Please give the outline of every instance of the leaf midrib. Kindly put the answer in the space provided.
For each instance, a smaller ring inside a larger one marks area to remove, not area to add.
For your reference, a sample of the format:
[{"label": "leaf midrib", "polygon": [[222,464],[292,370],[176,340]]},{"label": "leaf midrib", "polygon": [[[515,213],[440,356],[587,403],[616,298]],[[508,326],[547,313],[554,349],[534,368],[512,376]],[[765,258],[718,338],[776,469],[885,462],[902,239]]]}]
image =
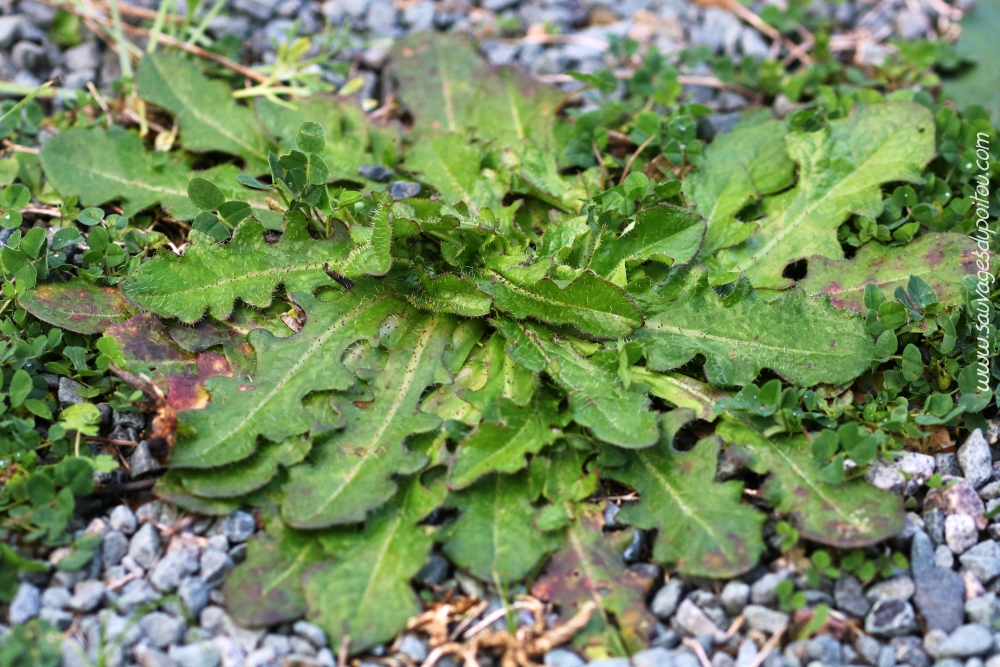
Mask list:
[{"label": "leaf midrib", "polygon": [[[746,272],[748,267],[760,264],[764,258],[774,250],[775,246],[795,231],[806,220],[811,217],[813,211],[821,204],[829,200],[834,193],[838,193],[845,189],[847,184],[854,183],[862,172],[866,173],[876,156],[880,156],[889,144],[893,143],[897,135],[907,129],[908,123],[903,122],[898,124],[880,148],[872,153],[865,161],[861,163],[848,175],[834,185],[820,197],[811,201],[802,209],[801,213],[786,226],[779,229],[777,233],[754,253],[744,262],[734,265],[733,270]],[[877,188],[879,184],[896,179],[885,179],[880,176],[877,182],[861,190]],[[784,219],[784,212],[777,220],[774,219],[765,222],[765,226],[777,226],[777,221]],[[801,182],[797,187],[800,193],[805,189]],[[899,159],[903,163],[908,157]],[[801,195],[797,193],[796,200]],[[850,214],[848,210],[844,217]],[[787,209],[791,207],[791,201]]]},{"label": "leaf midrib", "polygon": [[834,349],[845,349],[845,353],[838,353],[833,351],[811,350],[806,350],[784,346],[771,345],[758,342],[709,334],[703,331],[682,328],[664,324],[656,321],[646,321],[647,328],[691,339],[711,340],[717,342],[738,346],[759,348],[782,354],[801,354],[807,356],[830,357],[857,357],[857,351],[851,351],[845,346],[839,346]]},{"label": "leaf midrib", "polygon": [[[428,323],[419,336],[390,409],[375,432],[368,439],[364,449],[368,450],[373,444],[378,443],[395,418],[407,396],[409,389],[415,378],[420,364],[423,360],[423,355],[436,329],[433,323]],[[360,459],[347,473],[333,493],[309,515],[311,519],[323,515],[327,507],[339,497],[357,476],[365,465],[377,458],[376,448],[372,447],[368,454]]]}]

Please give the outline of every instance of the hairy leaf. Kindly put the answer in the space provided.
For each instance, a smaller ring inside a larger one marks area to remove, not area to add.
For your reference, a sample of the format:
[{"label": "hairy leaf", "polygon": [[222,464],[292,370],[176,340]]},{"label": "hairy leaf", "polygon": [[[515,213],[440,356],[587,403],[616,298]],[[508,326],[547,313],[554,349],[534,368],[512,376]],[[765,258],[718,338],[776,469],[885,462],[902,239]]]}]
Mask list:
[{"label": "hairy leaf", "polygon": [[647,345],[650,369],[669,370],[683,365],[700,353],[706,357],[705,373],[712,383],[722,385],[742,385],[752,382],[763,368],[770,368],[795,384],[809,386],[822,382],[842,385],[867,371],[874,346],[860,318],[845,314],[799,290],[788,291],[769,304],[752,294],[729,308],[709,287],[705,270],[693,270],[681,292],[672,302],[648,298],[646,326],[635,334],[635,339]]},{"label": "hairy leaf", "polygon": [[400,100],[414,115],[413,133],[420,135],[442,131],[458,132],[466,129],[478,114],[476,109],[478,102],[475,98],[478,77],[483,74],[484,66],[474,48],[467,39],[432,31],[416,33],[396,41],[391,55],[393,74],[398,83]]},{"label": "hairy leaf", "polygon": [[102,333],[111,325],[123,322],[129,318],[131,310],[117,289],[99,286],[78,278],[62,283],[47,283],[26,291],[18,299],[19,305],[42,321],[67,330],[85,334]]},{"label": "hairy leaf", "polygon": [[273,146],[251,110],[233,100],[229,86],[223,82],[210,80],[203,75],[195,63],[172,54],[146,54],[139,63],[136,80],[140,97],[177,115],[182,146],[196,152],[219,151],[243,158],[246,163],[247,171],[255,174],[267,172],[268,153]]},{"label": "hairy leaf", "polygon": [[144,264],[121,283],[121,290],[129,300],[141,308],[191,323],[201,318],[206,309],[216,318],[227,319],[237,298],[256,308],[270,305],[273,291],[282,283],[287,292],[310,291],[321,285],[335,285],[326,268],[348,276],[385,273],[388,261],[388,243],[391,238],[387,211],[374,215],[374,228],[371,245],[352,247],[349,241],[341,237],[318,243],[308,234],[306,217],[297,211],[287,214],[284,234],[273,246],[265,241],[263,227],[252,218],[243,221],[236,228],[229,244],[220,247],[210,238],[192,233],[193,243],[181,258],[166,251]]},{"label": "hairy leaf", "polygon": [[597,506],[581,505],[577,509],[577,518],[568,529],[562,545],[531,589],[532,595],[558,605],[560,619],[564,624],[587,602],[596,603],[596,610],[587,626],[573,638],[573,643],[589,655],[599,656],[605,652],[621,656],[633,654],[645,647],[657,621],[646,608],[645,599],[653,580],[626,568],[621,554],[631,537],[630,532],[604,533],[603,511]]},{"label": "hairy leaf", "polygon": [[534,324],[518,324],[502,318],[497,320],[497,325],[508,340],[508,354],[517,362],[535,371],[546,370],[553,379],[569,396],[569,404],[576,422],[591,429],[596,437],[609,443],[628,448],[648,447],[657,441],[658,435],[655,413],[650,410],[648,397],[625,388],[618,376],[579,354],[568,341],[558,338],[545,328]]},{"label": "hairy leaf", "polygon": [[619,453],[624,459],[623,466],[603,468],[604,475],[625,483],[640,493],[641,502],[623,507],[616,521],[646,530],[657,528],[653,559],[659,563],[672,566],[685,575],[718,578],[735,577],[751,569],[765,549],[761,533],[765,515],[741,502],[743,483],[734,481],[714,483],[720,444],[716,438],[704,438],[689,452],[678,452],[672,445],[673,434],[664,426],[661,441],[652,448]]},{"label": "hairy leaf", "polygon": [[462,384],[463,388],[459,393],[460,397],[477,408],[486,421],[501,422],[500,413],[501,402],[508,399],[516,405],[522,407],[526,407],[537,389],[537,379],[531,371],[516,363],[505,352],[506,340],[501,333],[496,332],[491,335],[490,339],[469,361],[458,373],[455,384]]},{"label": "hairy leaf", "polygon": [[904,526],[904,512],[901,497],[875,488],[861,480],[839,484],[830,484],[820,481],[821,462],[813,456],[809,442],[801,435],[778,439],[766,437],[754,429],[725,419],[719,426],[716,433],[725,441],[749,452],[749,467],[758,473],[771,475],[764,490],[764,497],[781,512],[790,514],[796,527],[803,537],[816,542],[842,548],[854,548],[878,543],[900,532]]},{"label": "hairy leaf", "polygon": [[474,144],[470,144],[464,134],[449,133],[423,137],[407,151],[405,165],[407,169],[421,174],[421,180],[435,188],[442,199],[450,205],[464,201],[474,215],[482,208],[497,209],[509,186],[493,174],[480,173],[480,148]]},{"label": "hairy leaf", "polygon": [[852,212],[876,218],[883,209],[880,185],[894,181],[920,181],[922,168],[934,155],[934,121],[928,109],[913,102],[888,102],[883,104],[860,106],[846,119],[831,121],[827,128],[817,132],[789,134],[786,138],[788,153],[800,168],[799,184],[793,189],[765,200],[765,217],[758,231],[741,245],[718,255],[719,268],[731,274],[744,272],[757,288],[783,289],[793,283],[781,274],[788,263],[814,255],[839,259],[844,256],[835,230]]},{"label": "hairy leaf", "polygon": [[708,221],[708,228],[699,257],[705,258],[722,248],[733,246],[742,241],[756,229],[757,224],[740,222],[735,215],[751,201],[784,189],[793,184],[795,176],[795,167],[785,148],[786,125],[779,121],[766,121],[750,125],[738,125],[732,132],[718,136],[705,150],[705,161],[681,183],[685,194],[694,201],[697,209]]},{"label": "hairy leaf", "polygon": [[444,485],[439,483],[425,487],[415,477],[402,484],[396,498],[368,519],[362,532],[352,529],[344,529],[321,539],[326,550],[335,555],[335,559],[310,568],[302,578],[308,605],[308,618],[326,631],[335,649],[339,649],[341,640],[350,636],[350,653],[358,653],[389,640],[406,627],[407,620],[421,611],[421,605],[409,581],[426,562],[434,539],[433,528],[417,524],[443,502],[446,494]]},{"label": "hairy leaf", "polygon": [[344,400],[341,407],[347,426],[314,451],[310,464],[297,466],[291,470],[282,505],[282,516],[289,525],[301,528],[317,528],[363,520],[368,512],[389,500],[397,490],[392,476],[412,474],[422,468],[428,459],[423,453],[409,450],[404,442],[408,436],[434,430],[441,424],[440,418],[420,411],[420,399],[427,388],[436,384],[449,384],[452,378],[442,359],[457,323],[450,315],[414,316],[400,325],[403,330],[398,339],[389,345],[390,352],[385,365],[369,383],[373,398],[364,408]]},{"label": "hairy leaf", "polygon": [[481,291],[491,296],[496,307],[517,319],[533,318],[546,323],[570,325],[582,333],[605,338],[621,338],[631,334],[642,325],[642,315],[629,295],[622,289],[586,270],[572,281],[560,281],[544,278],[532,284],[521,284],[497,271],[487,270],[476,277],[476,283]]},{"label": "hairy leaf", "polygon": [[470,487],[449,497],[448,506],[457,508],[461,513],[458,519],[445,530],[444,552],[453,562],[481,580],[489,582],[496,576],[503,582],[514,582],[521,579],[534,569],[541,559],[558,547],[559,541],[555,535],[540,531],[532,525],[537,510],[531,502],[527,474],[523,472],[514,475],[492,474],[482,478]]},{"label": "hairy leaf", "polygon": [[306,436],[292,436],[280,443],[266,442],[261,443],[256,452],[246,459],[223,467],[203,470],[197,469],[186,469],[178,471],[181,483],[187,491],[202,498],[235,498],[249,494],[265,486],[277,475],[280,468],[288,468],[302,462],[312,447],[312,441]]},{"label": "hairy leaf", "polygon": [[465,488],[485,474],[495,471],[513,473],[527,466],[526,456],[538,452],[546,445],[554,441],[559,432],[548,425],[555,420],[555,406],[550,398],[540,398],[528,407],[520,407],[511,400],[499,398],[499,423],[483,422],[464,439],[460,442],[450,469],[448,486],[453,489]]},{"label": "hairy leaf", "polygon": [[383,296],[376,297],[373,289],[359,285],[333,301],[321,301],[305,293],[296,294],[296,301],[306,314],[306,324],[298,334],[280,340],[261,328],[252,331],[248,337],[256,351],[258,366],[252,381],[215,377],[205,384],[212,397],[208,408],[182,414],[182,421],[196,433],[192,436],[179,438],[171,463],[176,467],[211,468],[245,459],[256,451],[258,435],[274,442],[282,442],[285,438],[308,432],[314,425],[313,415],[301,405],[303,397],[312,391],[345,390],[355,381],[353,375],[340,363],[344,352],[356,341],[374,338],[379,325],[390,313],[403,307],[397,300]]},{"label": "hairy leaf", "polygon": [[650,386],[649,393],[670,403],[679,408],[693,409],[697,418],[710,421],[716,417],[715,404],[718,399],[726,397],[726,393],[702,382],[678,373],[660,373],[652,372],[643,367],[632,367],[633,381],[646,383]]},{"label": "hairy leaf", "polygon": [[269,516],[266,534],[259,534],[248,541],[246,560],[238,566],[225,582],[223,589],[229,614],[238,623],[245,626],[256,627],[270,626],[299,619],[306,611],[306,600],[300,579],[305,569],[326,559],[321,546],[314,535],[287,528],[274,516]]},{"label": "hairy leaf", "polygon": [[[78,196],[84,206],[96,206],[112,201],[122,201],[124,214],[129,216],[158,204],[174,219],[186,221],[194,218],[199,212],[188,197],[187,186],[193,174],[210,181],[231,197],[237,193],[236,170],[232,165],[222,165],[205,171],[193,172],[171,156],[154,156],[146,152],[139,137],[114,125],[109,131],[101,128],[66,130],[48,139],[40,149],[39,156],[47,177],[54,188],[65,197]],[[263,194],[246,192],[239,195],[247,201],[262,224],[269,229],[280,228],[281,216],[267,208]]]},{"label": "hairy leaf", "polygon": [[810,259],[808,276],[799,285],[809,294],[829,294],[835,307],[864,313],[863,298],[866,284],[875,284],[887,294],[892,294],[896,287],[905,287],[911,275],[919,276],[933,288],[940,303],[957,303],[960,299],[960,290],[964,276],[976,272],[977,243],[968,237],[953,233],[929,233],[904,246],[888,247],[876,242],[871,242],[862,247],[852,260],[843,260],[815,257]]},{"label": "hairy leaf", "polygon": [[620,236],[607,229],[603,230],[591,259],[589,268],[603,278],[610,278],[624,261],[639,262],[652,259],[668,265],[683,265],[691,261],[697,253],[705,233],[705,223],[699,215],[688,210],[666,204],[642,211]]}]

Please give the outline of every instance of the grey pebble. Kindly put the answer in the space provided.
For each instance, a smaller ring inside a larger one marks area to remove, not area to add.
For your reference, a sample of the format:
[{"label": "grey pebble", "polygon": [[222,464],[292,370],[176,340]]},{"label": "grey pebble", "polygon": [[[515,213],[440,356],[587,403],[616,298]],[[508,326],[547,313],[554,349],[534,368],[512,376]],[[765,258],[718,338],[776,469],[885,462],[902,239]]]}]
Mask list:
[{"label": "grey pebble", "polygon": [[106,568],[118,564],[128,551],[129,545],[129,540],[123,533],[117,530],[111,530],[104,535],[102,543],[102,559]]},{"label": "grey pebble", "polygon": [[138,521],[134,512],[127,505],[119,505],[114,508],[109,516],[109,522],[112,528],[128,536],[132,535],[136,530]]},{"label": "grey pebble", "polygon": [[788,625],[790,616],[786,613],[774,610],[762,605],[752,604],[746,607],[743,611],[748,627],[752,629],[767,633],[773,633]]},{"label": "grey pebble", "polygon": [[422,189],[419,183],[408,181],[392,181],[389,186],[389,195],[395,200],[415,197],[420,194]]},{"label": "grey pebble", "polygon": [[58,401],[62,406],[66,406],[85,402],[85,399],[77,393],[76,389],[83,386],[64,376],[59,378],[59,382],[57,394]]},{"label": "grey pebble", "polygon": [[945,657],[970,657],[985,654],[994,647],[994,638],[991,632],[984,626],[977,624],[968,624],[957,627],[942,644],[939,650],[939,655]]},{"label": "grey pebble", "polygon": [[880,600],[875,603],[865,619],[865,629],[868,633],[888,637],[905,634],[917,630],[916,616],[912,606],[906,601],[892,598]]},{"label": "grey pebble", "polygon": [[965,612],[971,622],[980,624],[989,628],[994,627],[997,620],[1000,615],[1000,607],[995,593],[990,592],[978,597],[969,599],[965,603]]},{"label": "grey pebble", "polygon": [[133,478],[152,472],[162,469],[161,463],[150,454],[147,440],[142,440],[135,449],[130,459],[130,470]]},{"label": "grey pebble", "polygon": [[[315,656],[316,652],[316,648],[311,643],[300,637],[294,635],[289,637],[289,643],[293,654],[308,656]],[[410,648],[415,650],[415,652],[419,654],[419,650],[411,643]],[[414,638],[417,642],[421,641],[415,637]],[[416,662],[423,662],[420,660]]]},{"label": "grey pebble", "polygon": [[207,606],[209,597],[209,589],[206,583],[199,577],[191,576],[183,579],[177,588],[177,594],[181,601],[192,615],[196,616]]},{"label": "grey pebble", "polygon": [[981,430],[977,428],[970,433],[966,440],[959,448],[957,454],[957,459],[965,478],[976,488],[980,488],[988,482],[992,475],[992,456],[987,442]]},{"label": "grey pebble", "polygon": [[215,587],[221,585],[228,573],[233,569],[234,565],[233,561],[227,553],[214,549],[209,549],[204,550],[201,554],[200,559],[200,576],[209,587]]},{"label": "grey pebble", "polygon": [[915,593],[915,584],[910,578],[905,577],[896,577],[879,583],[869,588],[865,596],[873,603],[886,599],[890,599],[909,600]]},{"label": "grey pebble", "polygon": [[989,583],[1000,575],[1000,544],[992,540],[986,540],[968,549],[958,559],[963,567],[974,572],[979,579],[984,585]]},{"label": "grey pebble", "polygon": [[751,667],[756,661],[759,654],[759,651],[755,643],[752,639],[747,638],[742,640],[739,645],[735,662],[736,667]]},{"label": "grey pebble", "polygon": [[939,545],[934,553],[934,566],[947,569],[952,569],[954,566],[954,555],[950,549],[945,545]]},{"label": "grey pebble", "polygon": [[106,590],[102,582],[95,580],[86,580],[80,582],[75,586],[74,593],[70,601],[69,606],[76,611],[85,612],[89,612],[95,609],[101,603],[104,598]]},{"label": "grey pebble", "polygon": [[64,609],[69,606],[69,603],[72,596],[66,588],[56,586],[46,589],[41,596],[41,603],[42,607],[48,607],[56,609]]},{"label": "grey pebble", "polygon": [[782,572],[770,573],[763,576],[751,585],[751,600],[754,604],[761,605],[769,605],[774,604],[777,600],[777,596],[775,590],[782,581],[791,577],[792,573],[788,571],[780,571]]},{"label": "grey pebble", "polygon": [[683,582],[678,579],[671,579],[656,593],[650,605],[650,609],[654,615],[661,619],[666,619],[673,615],[677,608],[683,593]]},{"label": "grey pebble", "polygon": [[177,667],[176,663],[165,653],[155,648],[149,646],[145,643],[140,643],[133,652],[140,667]]},{"label": "grey pebble", "polygon": [[325,632],[317,626],[307,621],[301,620],[294,623],[292,627],[292,631],[310,642],[318,649],[325,647],[329,644]]},{"label": "grey pebble", "polygon": [[74,616],[70,613],[58,608],[43,606],[39,612],[38,618],[54,626],[61,631],[67,630],[72,624]]},{"label": "grey pebble", "polygon": [[39,612],[41,605],[41,594],[38,588],[34,585],[28,582],[21,582],[16,594],[10,604],[8,612],[8,620],[11,625],[20,625],[35,617]]},{"label": "grey pebble", "polygon": [[962,623],[964,615],[964,602],[965,586],[961,576],[953,571],[940,568],[934,568],[916,574],[916,591],[913,600],[928,628],[935,628],[950,632]]},{"label": "grey pebble", "polygon": [[944,524],[945,530],[945,542],[955,555],[961,554],[977,543],[978,539],[978,532],[975,521],[971,516],[960,514],[953,514],[946,517]]},{"label": "grey pebble", "polygon": [[674,620],[680,630],[696,637],[707,635],[719,641],[724,641],[724,634],[702,609],[689,600],[684,600],[677,609]]},{"label": "grey pebble", "polygon": [[585,663],[584,659],[574,652],[565,648],[554,648],[543,655],[543,664],[549,667],[582,667]]},{"label": "grey pebble", "polygon": [[364,164],[359,166],[358,171],[359,175],[370,180],[382,183],[388,182],[393,177],[393,171],[381,164]]},{"label": "grey pebble", "polygon": [[398,651],[412,660],[417,663],[422,663],[426,658],[428,654],[428,647],[423,640],[411,634],[404,634],[399,643],[398,647]]},{"label": "grey pebble", "polygon": [[222,523],[222,532],[231,543],[241,543],[246,541],[256,530],[256,523],[254,518],[251,514],[241,511],[237,511],[224,519]]},{"label": "grey pebble", "polygon": [[212,642],[200,642],[183,646],[171,646],[168,655],[179,667],[217,667],[220,662],[220,656],[218,650]]},{"label": "grey pebble", "polygon": [[155,647],[165,648],[178,641],[183,636],[186,625],[182,620],[163,612],[154,611],[142,617],[138,623],[144,634]]},{"label": "grey pebble", "polygon": [[727,614],[735,616],[742,612],[748,601],[750,594],[750,586],[742,581],[734,580],[726,584],[720,594],[720,601]]},{"label": "grey pebble", "polygon": [[826,634],[822,634],[811,639],[806,643],[805,652],[805,657],[811,660],[817,660],[821,662],[825,665],[837,665],[841,664],[843,656],[843,649],[840,643],[833,636]]},{"label": "grey pebble", "polygon": [[174,591],[185,576],[196,573],[199,569],[199,562],[193,554],[184,549],[176,549],[168,552],[155,566],[149,578],[150,583],[158,590],[163,593],[169,593]]},{"label": "grey pebble", "polygon": [[842,611],[859,618],[865,616],[872,605],[865,595],[860,582],[852,575],[844,573],[835,581],[834,594],[837,607]]},{"label": "grey pebble", "polygon": [[291,653],[291,646],[288,636],[277,634],[267,634],[263,639],[261,643],[262,647],[270,649],[275,656],[280,657]]},{"label": "grey pebble", "polygon": [[159,550],[161,543],[159,534],[154,526],[150,523],[146,523],[135,533],[130,542],[128,550],[128,554],[138,565],[144,569],[148,569],[152,564]]},{"label": "grey pebble", "polygon": [[147,581],[140,579],[128,582],[121,590],[117,603],[118,609],[124,613],[131,613],[143,606],[159,599],[160,595]]}]

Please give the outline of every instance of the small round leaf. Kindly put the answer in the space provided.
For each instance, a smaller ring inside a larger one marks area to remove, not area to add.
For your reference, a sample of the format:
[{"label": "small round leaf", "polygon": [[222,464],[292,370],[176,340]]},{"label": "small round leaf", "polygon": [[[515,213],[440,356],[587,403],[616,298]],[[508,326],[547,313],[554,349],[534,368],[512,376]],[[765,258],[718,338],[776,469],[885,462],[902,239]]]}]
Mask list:
[{"label": "small round leaf", "polygon": [[296,144],[299,149],[306,153],[319,153],[325,148],[325,135],[323,127],[319,123],[313,122],[305,122],[299,127],[296,139]]},{"label": "small round leaf", "polygon": [[188,195],[192,202],[201,210],[216,210],[226,200],[225,196],[219,188],[213,183],[203,178],[195,177],[189,182],[188,189]]}]

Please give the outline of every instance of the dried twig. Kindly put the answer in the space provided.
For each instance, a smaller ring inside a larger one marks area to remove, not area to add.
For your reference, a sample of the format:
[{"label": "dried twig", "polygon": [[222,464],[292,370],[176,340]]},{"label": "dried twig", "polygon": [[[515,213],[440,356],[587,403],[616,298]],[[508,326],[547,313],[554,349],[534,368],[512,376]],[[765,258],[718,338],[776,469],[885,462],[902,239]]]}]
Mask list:
[{"label": "dried twig", "polygon": [[707,655],[703,646],[696,640],[689,638],[683,638],[682,643],[687,647],[692,649],[698,658],[702,667],[712,667],[712,664]]},{"label": "dried twig", "polygon": [[760,667],[771,651],[776,647],[787,628],[786,625],[779,630],[773,633],[769,639],[764,644],[756,657],[751,664],[750,667]]},{"label": "dried twig", "polygon": [[633,164],[642,151],[649,146],[655,137],[654,135],[647,138],[633,153],[630,157],[625,166],[622,175],[618,184],[623,184],[631,169]]}]

